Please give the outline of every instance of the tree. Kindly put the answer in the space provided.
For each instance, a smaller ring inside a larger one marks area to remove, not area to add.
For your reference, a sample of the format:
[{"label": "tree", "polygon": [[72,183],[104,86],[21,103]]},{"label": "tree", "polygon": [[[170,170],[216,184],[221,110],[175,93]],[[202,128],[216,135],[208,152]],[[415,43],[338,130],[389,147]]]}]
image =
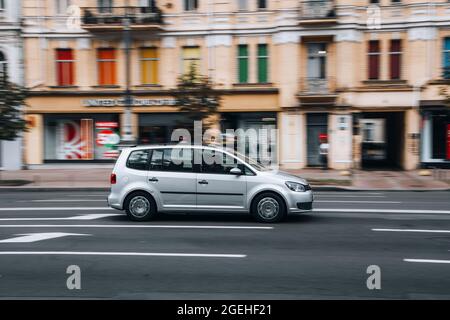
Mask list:
[{"label": "tree", "polygon": [[177,87],[171,90],[170,95],[175,98],[175,104],[179,109],[179,111],[186,114],[186,118],[178,124],[186,128],[192,128],[194,121],[203,121],[203,129],[208,129],[211,124],[206,120],[210,120],[212,116],[217,115],[221,100],[221,94],[218,90],[214,89],[212,80],[206,76],[202,76],[198,74],[196,65],[192,63],[187,73],[179,77],[177,83]]},{"label": "tree", "polygon": [[26,130],[26,122],[23,118],[20,108],[24,105],[27,94],[27,90],[25,88],[8,81],[7,73],[0,74],[0,140],[13,140],[19,137],[20,133]]}]

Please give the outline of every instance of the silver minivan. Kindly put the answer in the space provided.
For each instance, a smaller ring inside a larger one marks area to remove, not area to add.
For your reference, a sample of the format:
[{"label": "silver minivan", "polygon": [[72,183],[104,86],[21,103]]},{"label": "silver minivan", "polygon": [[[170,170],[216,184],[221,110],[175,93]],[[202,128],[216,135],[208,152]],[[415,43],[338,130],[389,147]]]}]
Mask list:
[{"label": "silver minivan", "polygon": [[294,175],[271,169],[250,158],[228,149],[214,147],[177,144],[173,146],[144,146],[124,149],[117,160],[111,176],[111,191],[108,197],[108,205],[113,208],[126,211],[129,218],[135,221],[145,221],[154,218],[158,212],[206,212],[249,213],[259,222],[277,222],[282,220],[289,214],[312,211],[313,196],[311,188],[305,180]]}]

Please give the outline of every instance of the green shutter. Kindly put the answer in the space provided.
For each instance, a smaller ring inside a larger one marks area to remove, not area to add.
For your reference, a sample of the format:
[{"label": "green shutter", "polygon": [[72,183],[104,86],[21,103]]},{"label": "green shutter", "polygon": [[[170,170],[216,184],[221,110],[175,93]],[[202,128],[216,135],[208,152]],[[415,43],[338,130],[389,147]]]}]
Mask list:
[{"label": "green shutter", "polygon": [[258,82],[261,83],[267,83],[268,81],[268,52],[267,45],[265,44],[259,44],[258,47]]},{"label": "green shutter", "polygon": [[248,71],[249,67],[248,58],[248,46],[246,45],[239,45],[238,50],[238,79],[239,83],[248,83]]}]

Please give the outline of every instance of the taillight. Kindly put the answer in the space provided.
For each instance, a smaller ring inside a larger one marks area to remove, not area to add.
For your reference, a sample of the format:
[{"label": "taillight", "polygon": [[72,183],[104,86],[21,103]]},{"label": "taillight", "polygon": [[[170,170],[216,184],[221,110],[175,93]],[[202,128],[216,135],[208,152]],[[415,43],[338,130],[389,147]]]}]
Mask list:
[{"label": "taillight", "polygon": [[112,184],[116,184],[117,180],[116,174],[112,173],[110,177],[110,183]]}]

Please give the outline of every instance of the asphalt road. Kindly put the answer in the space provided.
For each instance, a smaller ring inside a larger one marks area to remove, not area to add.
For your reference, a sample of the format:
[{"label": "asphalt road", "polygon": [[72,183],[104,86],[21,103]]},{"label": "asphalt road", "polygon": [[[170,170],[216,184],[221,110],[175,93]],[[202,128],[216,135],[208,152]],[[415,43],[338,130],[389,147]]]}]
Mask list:
[{"label": "asphalt road", "polygon": [[[315,211],[309,214],[291,217],[284,223],[269,225],[255,223],[249,216],[235,215],[165,215],[152,222],[138,223],[128,221],[121,212],[106,208],[105,192],[46,192],[0,193],[0,298],[105,298],[128,299],[319,299],[338,298],[450,299],[450,192],[316,192]],[[379,266],[381,271],[381,289],[369,290],[366,284],[367,268],[372,265]],[[81,273],[81,289],[68,290],[66,283],[69,276],[66,271],[70,265],[79,266]]]}]

